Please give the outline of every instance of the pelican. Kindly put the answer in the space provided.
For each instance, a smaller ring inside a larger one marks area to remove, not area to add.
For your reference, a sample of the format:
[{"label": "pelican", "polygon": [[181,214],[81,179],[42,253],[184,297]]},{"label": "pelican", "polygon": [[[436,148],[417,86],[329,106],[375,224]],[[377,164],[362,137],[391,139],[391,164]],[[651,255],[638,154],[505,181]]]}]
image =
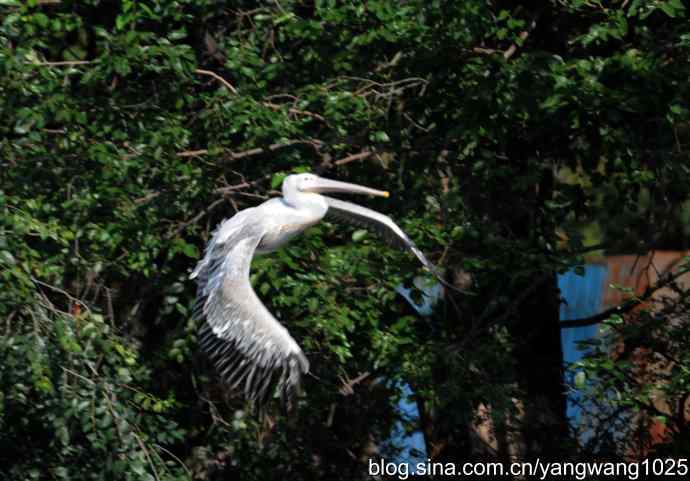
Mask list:
[{"label": "pelican", "polygon": [[245,396],[255,408],[262,409],[274,392],[276,384],[284,407],[290,411],[299,388],[301,377],[309,372],[309,362],[299,346],[286,329],[269,311],[254,292],[249,279],[251,261],[254,255],[274,251],[311,226],[319,222],[328,214],[357,225],[376,229],[393,244],[410,250],[424,266],[438,277],[436,268],[397,225],[387,216],[362,206],[322,195],[329,192],[390,197],[388,192],[349,183],[331,180],[309,173],[286,176],[282,184],[282,197],[273,198],[255,207],[244,209],[219,224],[206,247],[204,256],[199,262],[189,278],[197,279],[198,286],[194,317],[205,320],[199,334],[199,344],[214,363],[221,378],[232,390],[243,390]]}]

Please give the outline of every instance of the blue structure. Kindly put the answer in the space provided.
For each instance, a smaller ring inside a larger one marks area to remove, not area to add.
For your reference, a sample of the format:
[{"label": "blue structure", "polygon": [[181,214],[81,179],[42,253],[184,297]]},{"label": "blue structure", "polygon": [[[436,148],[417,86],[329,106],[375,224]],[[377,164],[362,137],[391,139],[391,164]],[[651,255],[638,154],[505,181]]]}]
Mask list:
[{"label": "blue structure", "polygon": [[425,463],[427,459],[426,445],[419,421],[419,411],[416,403],[412,398],[413,392],[408,384],[403,384],[399,386],[402,392],[402,397],[398,405],[398,409],[401,414],[406,420],[420,427],[411,433],[406,433],[403,423],[398,423],[395,428],[395,432],[389,441],[392,445],[401,449],[400,455],[391,460],[397,464],[407,463],[409,473],[413,475],[416,464],[421,462]]},{"label": "blue structure", "polygon": [[[573,270],[558,276],[558,285],[564,302],[560,306],[560,321],[589,317],[598,313],[603,309],[603,295],[606,288],[605,284],[608,274],[607,266],[592,264],[585,266],[584,275],[578,275]],[[566,329],[561,329],[561,340],[564,362],[566,367],[582,358],[585,353],[578,347],[578,342],[588,340],[596,337],[598,330],[598,325],[592,325]],[[581,413],[581,408],[575,403],[579,397],[576,392],[569,397],[567,408],[567,416],[572,424],[577,424]]]},{"label": "blue structure", "polygon": [[413,281],[414,286],[423,293],[422,303],[417,305],[411,296],[412,289],[408,289],[401,285],[396,286],[396,292],[402,295],[415,310],[422,316],[428,316],[432,314],[434,306],[442,296],[443,292],[442,286],[438,282],[422,277],[415,277]]}]

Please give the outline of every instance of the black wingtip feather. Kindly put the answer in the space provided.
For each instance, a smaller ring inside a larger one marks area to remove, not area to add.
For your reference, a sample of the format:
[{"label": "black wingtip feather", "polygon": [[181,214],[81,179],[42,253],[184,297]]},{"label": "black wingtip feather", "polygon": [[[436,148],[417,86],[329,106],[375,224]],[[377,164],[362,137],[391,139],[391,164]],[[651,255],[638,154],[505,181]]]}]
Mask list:
[{"label": "black wingtip feather", "polygon": [[233,391],[241,392],[250,404],[253,411],[261,417],[265,414],[273,394],[278,388],[282,411],[287,414],[294,412],[297,398],[299,394],[302,376],[308,372],[310,363],[302,353],[291,353],[281,362],[268,363],[266,367],[254,362],[248,357],[231,341],[219,338],[213,332],[211,327],[205,322],[198,333],[199,345],[213,363],[224,384]]}]

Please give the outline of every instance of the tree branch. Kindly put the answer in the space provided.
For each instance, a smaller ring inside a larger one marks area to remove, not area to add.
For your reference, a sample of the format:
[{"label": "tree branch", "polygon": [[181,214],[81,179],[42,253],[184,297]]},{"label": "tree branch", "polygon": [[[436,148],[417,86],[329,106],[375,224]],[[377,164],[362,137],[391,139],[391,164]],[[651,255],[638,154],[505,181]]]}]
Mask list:
[{"label": "tree branch", "polygon": [[[196,69],[195,73],[212,77],[222,83],[229,91],[235,95],[238,95],[238,90],[229,82],[221,76],[214,72],[209,70],[200,69]],[[318,120],[322,122],[327,123],[326,119],[322,115],[312,112],[291,107],[288,107],[288,113],[310,117]],[[280,111],[283,107],[282,105],[273,103],[268,101],[264,101],[260,104],[275,111]]]},{"label": "tree branch", "polygon": [[239,94],[235,87],[222,77],[214,72],[209,70],[200,69],[196,69],[195,72],[200,75],[210,76],[223,84],[229,91],[235,95]]},{"label": "tree branch", "polygon": [[354,154],[348,156],[341,159],[335,161],[334,164],[338,166],[347,164],[354,161],[363,160],[373,155],[373,151],[365,150],[364,151]]},{"label": "tree branch", "polygon": [[169,235],[168,238],[173,238],[179,236],[189,226],[195,224],[219,205],[226,199],[221,198],[216,200],[203,210],[198,213],[193,217],[189,220],[179,225],[174,232]]},{"label": "tree branch", "polygon": [[[509,60],[515,53],[517,51],[518,45],[517,43],[513,43],[508,49],[503,52],[503,56],[505,60]],[[520,42],[524,42],[527,38],[532,30],[536,27],[536,17],[530,24],[529,30],[522,31],[519,35]]]},{"label": "tree branch", "polygon": [[176,155],[179,157],[195,157],[207,154],[209,150],[205,149],[199,149],[197,150],[191,150],[178,152]]},{"label": "tree branch", "polygon": [[[230,161],[238,160],[243,158],[262,154],[268,152],[272,152],[277,150],[295,145],[309,145],[317,149],[323,145],[323,142],[317,139],[299,139],[285,142],[272,144],[266,147],[258,147],[239,152],[227,151],[226,156]],[[205,155],[209,153],[208,149],[200,149],[196,150],[189,150],[177,152],[177,157],[195,157]]]},{"label": "tree branch", "polygon": [[73,60],[71,61],[49,61],[33,62],[32,65],[41,66],[56,67],[65,66],[69,66],[86,65],[94,62],[87,60]]},{"label": "tree branch", "polygon": [[316,139],[308,139],[306,140],[293,140],[286,142],[272,144],[266,147],[259,147],[236,153],[231,151],[228,154],[229,160],[234,161],[247,157],[262,154],[268,152],[272,152],[277,150],[295,145],[303,144],[304,145],[310,145],[316,148],[320,147],[324,143]]},{"label": "tree branch", "polygon": [[668,273],[660,277],[660,280],[652,286],[648,286],[640,296],[628,300],[621,304],[608,309],[593,316],[560,322],[559,326],[562,328],[571,328],[587,326],[597,324],[607,319],[615,314],[624,314],[629,312],[636,307],[640,305],[651,297],[656,291],[669,285],[682,276],[690,272],[690,267],[678,271],[674,274]]},{"label": "tree branch", "polygon": [[246,181],[235,185],[224,187],[219,188],[215,190],[216,193],[225,194],[231,193],[238,190],[253,186],[266,180],[272,177],[270,173],[252,181]]},{"label": "tree branch", "polygon": [[519,44],[523,43],[529,36],[531,32],[535,29],[537,20],[538,20],[540,14],[537,14],[530,23],[529,27],[518,35],[518,41],[510,45],[506,50],[502,51],[498,49],[483,47],[476,47],[472,48],[472,53],[483,55],[494,55],[500,52],[505,60],[509,60],[517,51]]},{"label": "tree branch", "polygon": [[[318,120],[322,122],[327,123],[326,119],[322,115],[309,111],[297,109],[298,108],[289,107],[288,110],[289,113],[299,115],[310,117]],[[282,110],[283,106],[279,104],[271,103],[273,102],[263,101],[262,105],[275,111],[279,111]]]},{"label": "tree branch", "polygon": [[349,396],[355,393],[353,388],[371,375],[370,371],[367,371],[352,379],[346,380],[340,375],[339,378],[341,385],[338,389],[341,395],[345,396]]}]

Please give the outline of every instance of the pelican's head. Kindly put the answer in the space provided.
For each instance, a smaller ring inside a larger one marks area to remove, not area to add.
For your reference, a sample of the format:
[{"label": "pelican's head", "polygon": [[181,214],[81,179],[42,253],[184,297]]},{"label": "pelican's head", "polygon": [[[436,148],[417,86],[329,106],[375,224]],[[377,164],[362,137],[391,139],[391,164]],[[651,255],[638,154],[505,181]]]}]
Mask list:
[{"label": "pelican's head", "polygon": [[339,193],[364,194],[377,196],[388,197],[389,192],[378,190],[355,184],[327,179],[310,173],[296,174],[287,176],[284,180],[282,186],[283,195],[289,200],[292,197],[301,193],[312,194],[318,194],[330,192]]}]

